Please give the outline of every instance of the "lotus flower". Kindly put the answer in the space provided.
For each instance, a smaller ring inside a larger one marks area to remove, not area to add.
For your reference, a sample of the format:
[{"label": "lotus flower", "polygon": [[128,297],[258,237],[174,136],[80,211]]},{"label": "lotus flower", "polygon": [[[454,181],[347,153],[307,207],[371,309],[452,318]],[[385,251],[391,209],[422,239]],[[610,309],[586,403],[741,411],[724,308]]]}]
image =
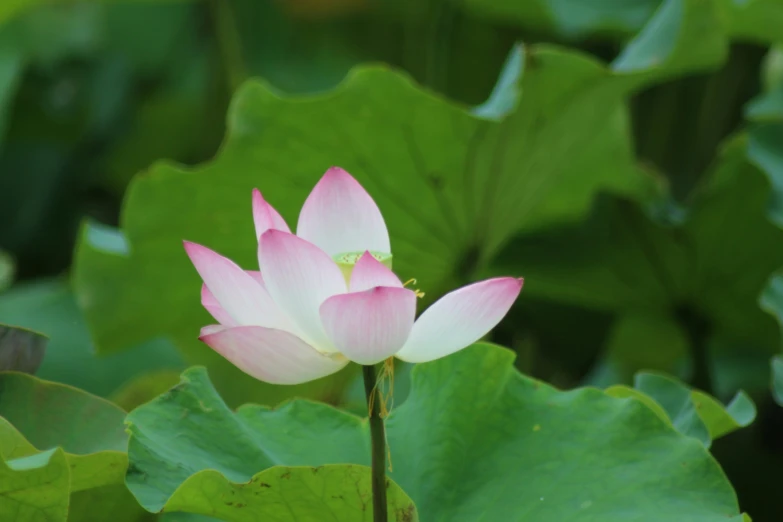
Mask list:
[{"label": "lotus flower", "polygon": [[347,171],[334,167],[327,171],[308,197],[300,213],[296,235],[292,234],[280,214],[264,200],[259,190],[253,190],[253,214],[258,242],[259,272],[243,270],[232,261],[198,244],[185,242],[185,249],[203,280],[202,303],[219,324],[204,327],[199,338],[247,374],[264,381],[277,384],[297,384],[335,373],[351,361],[368,366],[394,356],[406,362],[426,362],[449,355],[479,340],[503,318],[521,291],[523,280],[510,277],[491,279],[466,286],[441,297],[416,320],[417,293],[405,287],[390,268],[392,259],[388,232],[379,208],[360,184]]}]

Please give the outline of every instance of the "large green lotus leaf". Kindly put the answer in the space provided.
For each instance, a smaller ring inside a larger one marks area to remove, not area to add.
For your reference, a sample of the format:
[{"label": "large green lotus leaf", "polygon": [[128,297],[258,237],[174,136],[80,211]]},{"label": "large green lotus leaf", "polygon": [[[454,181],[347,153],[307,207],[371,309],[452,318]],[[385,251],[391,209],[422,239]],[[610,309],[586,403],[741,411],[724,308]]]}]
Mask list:
[{"label": "large green lotus leaf", "polygon": [[44,360],[36,375],[44,379],[69,384],[100,396],[108,396],[127,384],[138,375],[164,369],[181,370],[183,363],[175,348],[171,344],[158,339],[136,346],[124,353],[97,356],[94,352],[85,321],[66,282],[58,278],[20,285],[0,295],[0,316],[5,321],[46,334],[50,339]]},{"label": "large green lotus leaf", "polygon": [[[4,0],[0,5],[0,25],[1,25],[14,17],[31,9],[42,6],[46,7],[48,5],[54,3],[68,5],[71,3],[65,1],[53,2],[41,0]],[[175,0],[141,0],[146,1],[170,2]],[[109,2],[114,0],[104,0]]]},{"label": "large green lotus leaf", "polygon": [[779,30],[783,25],[783,2],[779,0],[719,0],[719,6],[723,12],[723,22],[727,24],[728,30],[732,38],[762,43],[777,42],[783,42],[783,33]]},{"label": "large green lotus leaf", "polygon": [[109,402],[69,386],[46,382],[20,373],[0,373],[0,457],[7,461],[39,456],[39,450],[49,451],[53,446],[65,451],[65,480],[58,482],[57,498],[65,496],[69,522],[92,522],[97,513],[112,513],[113,520],[132,522],[146,517],[145,513],[125,487],[123,481],[127,465],[127,435],[124,431],[124,412]]},{"label": "large green lotus leaf", "polygon": [[727,54],[729,41],[721,24],[719,9],[715,1],[693,0],[664,0],[658,9],[639,33],[624,49],[613,63],[614,70],[625,72],[642,72],[664,68],[663,74],[667,75],[713,67],[723,62]]},{"label": "large green lotus leaf", "polygon": [[773,189],[770,197],[768,210],[771,219],[779,226],[783,226],[783,148],[779,145],[783,139],[783,77],[781,73],[783,58],[779,49],[772,49],[764,63],[764,71],[766,91],[751,101],[745,108],[745,116],[750,122],[748,132],[748,158],[768,175]]},{"label": "large green lotus leaf", "polygon": [[71,494],[68,512],[68,522],[93,522],[104,519],[96,517],[104,517],[112,522],[153,522],[154,516],[141,507],[123,483],[118,483],[76,492]]},{"label": "large green lotus leaf", "polygon": [[160,370],[158,371],[152,371],[138,375],[113,393],[109,398],[113,402],[128,412],[163,393],[179,382],[180,372],[172,370]]},{"label": "large green lotus leaf", "polygon": [[[779,0],[631,0],[620,2],[613,0],[595,0],[588,2],[577,0],[535,0],[525,1],[503,0],[465,0],[463,5],[475,13],[504,22],[511,21],[533,30],[547,29],[565,37],[577,37],[595,34],[628,35],[654,27],[658,29],[665,25],[676,28],[683,34],[682,47],[692,47],[685,52],[697,56],[701,38],[715,41],[728,37],[736,39],[760,42],[780,42],[782,37],[780,28],[783,23],[783,3]],[[656,39],[659,56],[665,56],[665,52],[673,45],[674,39],[666,39],[667,31],[661,31]],[[664,14],[668,19],[664,25],[660,19]]]},{"label": "large green lotus leaf", "polygon": [[40,365],[45,353],[48,340],[44,335],[34,331],[0,324],[0,371],[16,371],[34,374]]},{"label": "large green lotus leaf", "polygon": [[611,0],[602,0],[587,2],[579,0],[535,0],[522,2],[513,0],[466,0],[462,3],[466,8],[480,15],[507,22],[511,21],[534,30],[549,29],[565,36],[578,36],[594,33],[616,33],[627,34],[636,32],[655,12],[659,0],[630,0],[622,2]]},{"label": "large green lotus leaf", "polygon": [[357,68],[337,90],[317,97],[283,98],[259,82],[248,82],[237,95],[229,116],[228,136],[216,161],[190,172],[163,162],[137,177],[130,186],[122,215],[123,234],[115,247],[96,240],[96,227],[86,226],[77,252],[75,278],[79,300],[87,315],[99,351],[111,351],[161,335],[176,341],[192,362],[208,364],[218,386],[232,404],[254,397],[268,404],[288,394],[314,393],[329,400],[340,392],[335,379],[278,392],[243,375],[195,339],[200,327],[212,321],[199,304],[199,278],[182,250],[182,238],[203,243],[251,269],[257,261],[250,207],[250,190],[257,185],[292,225],[310,189],[330,165],[341,165],[354,174],[378,202],[391,232],[395,269],[406,278],[415,277],[431,298],[475,275],[476,271],[512,234],[547,223],[578,219],[589,210],[593,194],[600,189],[636,195],[649,189],[649,179],[636,168],[629,143],[629,127],[622,99],[632,79],[613,75],[602,65],[583,56],[551,49],[537,49],[518,56],[526,62],[514,87],[521,93],[517,106],[503,118],[480,118],[415,86],[407,77],[381,67]]},{"label": "large green lotus leaf", "polygon": [[[691,388],[679,381],[666,375],[647,372],[640,372],[635,376],[633,389],[623,386],[613,386],[606,390],[610,395],[620,397],[636,397],[660,414],[663,410],[666,419],[676,429],[686,435],[694,437],[707,447],[711,445],[712,441],[748,425],[755,419],[756,409],[751,399],[742,391],[737,393],[728,406],[724,406],[708,394]],[[658,407],[651,406],[645,398],[652,400]]]},{"label": "large green lotus leaf", "polygon": [[[182,511],[216,517],[229,522],[251,522],[259,520],[275,520],[297,522],[320,522],[324,520],[333,520],[343,522],[373,522],[370,468],[365,466],[347,465],[329,465],[320,467],[291,467],[277,466],[258,473],[241,483],[232,482],[216,470],[206,470],[199,472],[188,479],[176,490],[163,507],[167,511]],[[415,522],[419,521],[414,504],[398,485],[390,480],[387,487],[387,504],[390,520],[396,522]]]},{"label": "large green lotus leaf", "polygon": [[58,447],[43,452],[10,460],[0,459],[0,519],[17,522],[65,522],[68,513],[69,497],[69,478],[68,465],[63,451]]},{"label": "large green lotus leaf", "polygon": [[70,469],[70,489],[76,491],[121,482],[127,465],[126,445],[128,436],[124,431],[123,421],[125,414],[120,408],[105,400],[69,386],[44,381],[29,375],[13,372],[2,372],[0,376],[0,416],[6,420],[37,450],[47,450],[54,447],[63,447]]},{"label": "large green lotus leaf", "polygon": [[[66,500],[69,522],[93,522],[97,513],[111,513],[114,521],[127,522],[139,520],[149,515],[138,504],[123,483],[122,478],[127,462],[125,458],[121,463],[114,459],[108,459],[100,465],[91,469],[84,467],[85,462],[75,462],[79,456],[65,453],[67,467],[64,472],[66,480],[57,481],[57,487],[62,488],[65,492],[52,490],[52,494],[60,498],[70,493],[70,500]],[[0,415],[0,460],[8,461],[38,455],[39,451],[6,419]],[[100,468],[108,466],[117,468],[114,472],[107,474],[101,472]],[[84,471],[88,474],[95,472],[97,476],[87,481],[83,480]],[[88,489],[74,490],[80,487],[88,487]],[[74,477],[77,484],[72,483]],[[110,482],[102,486],[102,482]],[[96,463],[94,458],[92,463]]]},{"label": "large green lotus leaf", "polygon": [[783,264],[783,232],[769,221],[765,207],[770,194],[770,185],[766,176],[745,159],[745,140],[733,140],[726,148],[684,218],[670,217],[665,224],[629,201],[605,200],[590,220],[579,226],[548,231],[534,238],[519,239],[500,258],[495,272],[504,272],[516,266],[526,278],[526,296],[566,302],[603,310],[668,317],[685,328],[689,328],[673,310],[685,311],[705,322],[708,336],[722,339],[746,350],[750,347],[770,355],[778,350],[779,333],[774,320],[758,307],[758,298],[770,273]]},{"label": "large green lotus leaf", "polygon": [[629,382],[634,373],[640,368],[670,372],[678,370],[678,365],[688,358],[689,341],[687,333],[670,315],[663,313],[639,312],[629,312],[618,317],[612,326],[606,342],[606,356],[622,375],[622,381]]},{"label": "large green lotus leaf", "polygon": [[[593,521],[718,522],[742,520],[734,493],[719,467],[699,441],[677,432],[640,401],[632,398],[617,399],[593,387],[564,392],[519,374],[513,367],[513,353],[493,345],[478,344],[452,356],[419,366],[413,370],[411,391],[404,403],[393,410],[386,423],[393,470],[389,475],[414,501],[422,520],[474,521],[479,520]],[[256,473],[278,469],[273,465],[316,466],[332,463],[368,464],[369,440],[367,420],[319,403],[300,400],[288,402],[275,409],[249,405],[232,412],[218,396],[201,367],[186,371],[179,386],[128,415],[130,465],[126,483],[143,506],[158,511],[192,479],[207,472],[223,486],[226,480],[246,484]],[[279,520],[295,520],[282,511]],[[202,501],[191,500],[183,509]]]}]

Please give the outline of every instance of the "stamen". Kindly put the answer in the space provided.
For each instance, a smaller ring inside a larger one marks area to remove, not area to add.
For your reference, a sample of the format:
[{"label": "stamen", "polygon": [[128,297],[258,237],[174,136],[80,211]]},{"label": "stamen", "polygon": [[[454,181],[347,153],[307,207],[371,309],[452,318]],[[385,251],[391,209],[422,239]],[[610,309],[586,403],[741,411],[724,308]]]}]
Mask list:
[{"label": "stamen", "polygon": [[[417,298],[423,298],[426,294],[419,289],[414,289],[413,291]],[[407,287],[410,284],[417,284],[417,280],[415,278],[411,278],[403,284],[403,287]]]}]

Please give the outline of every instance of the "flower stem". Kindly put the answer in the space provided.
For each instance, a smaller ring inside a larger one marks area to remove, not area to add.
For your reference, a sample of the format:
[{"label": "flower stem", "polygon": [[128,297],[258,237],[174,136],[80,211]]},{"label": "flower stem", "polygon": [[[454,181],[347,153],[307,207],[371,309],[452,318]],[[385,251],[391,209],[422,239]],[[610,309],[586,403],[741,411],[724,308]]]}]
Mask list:
[{"label": "flower stem", "polygon": [[375,390],[376,382],[376,372],[373,365],[364,365],[363,372],[364,384],[368,407],[371,438],[371,455],[373,506],[373,522],[387,522],[386,479],[385,473],[386,457],[384,422],[381,416],[381,395]]}]

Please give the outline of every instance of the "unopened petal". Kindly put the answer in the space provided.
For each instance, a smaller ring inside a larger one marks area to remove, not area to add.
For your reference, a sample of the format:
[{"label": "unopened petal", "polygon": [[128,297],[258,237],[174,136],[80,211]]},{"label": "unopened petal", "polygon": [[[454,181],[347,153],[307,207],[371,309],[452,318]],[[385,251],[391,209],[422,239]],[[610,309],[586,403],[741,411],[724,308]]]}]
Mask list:
[{"label": "unopened petal", "polygon": [[327,333],[338,350],[351,360],[360,364],[369,365],[380,362],[393,355],[403,346],[409,335],[415,319],[416,297],[413,291],[404,288],[378,287],[365,291],[332,296],[326,300],[320,308],[321,317]]},{"label": "unopened petal", "polygon": [[187,253],[203,280],[214,300],[232,320],[224,324],[255,325],[276,328],[291,329],[291,323],[276,305],[263,286],[257,280],[257,276],[247,273],[232,261],[203,246],[194,243],[183,242]]},{"label": "unopened petal", "polygon": [[349,362],[344,357],[323,355],[293,334],[280,330],[255,326],[241,326],[207,332],[200,339],[244,372],[257,379],[274,384],[298,384],[317,379],[337,372]]},{"label": "unopened petal", "polygon": [[508,277],[492,279],[469,285],[447,294],[428,308],[414,324],[411,334],[403,348],[397,353],[397,357],[407,362],[425,362],[440,358],[460,350],[479,340],[498,324],[506,314],[520,293],[523,283],[521,279]]},{"label": "unopened petal", "polygon": [[334,261],[324,252],[316,246],[294,235],[276,230],[269,230],[261,236],[259,247],[259,258],[267,289],[275,302],[296,324],[304,339],[321,351],[335,351],[322,326],[319,314],[319,307],[328,298],[334,295],[343,293],[347,290],[344,277]]},{"label": "unopened petal", "polygon": [[269,229],[275,229],[290,232],[289,228],[282,216],[268,203],[267,203],[258,189],[253,189],[252,198],[253,216],[257,241],[261,235]]},{"label": "unopened petal", "polygon": [[380,211],[373,199],[357,181],[344,170],[338,167],[331,167],[324,175],[311,192],[301,210],[297,227],[297,235],[316,245],[331,256],[349,252],[362,252],[366,250],[384,253],[391,253],[388,231]]},{"label": "unopened petal", "polygon": [[358,292],[379,286],[394,287],[402,287],[402,284],[398,277],[389,268],[379,261],[369,252],[365,252],[358,260],[351,271],[350,288],[350,292]]}]

